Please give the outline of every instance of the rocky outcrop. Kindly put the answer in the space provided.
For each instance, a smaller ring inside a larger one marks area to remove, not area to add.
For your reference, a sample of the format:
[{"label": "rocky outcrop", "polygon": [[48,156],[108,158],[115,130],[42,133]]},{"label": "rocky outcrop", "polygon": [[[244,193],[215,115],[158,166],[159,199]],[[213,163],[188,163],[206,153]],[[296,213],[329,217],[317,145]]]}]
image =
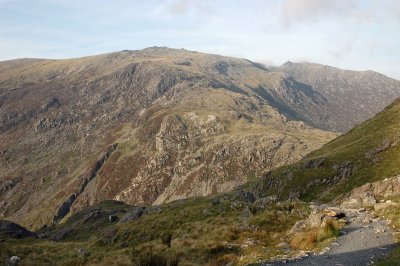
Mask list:
[{"label": "rocky outcrop", "polygon": [[372,183],[368,183],[351,191],[351,192],[344,195],[335,200],[342,202],[341,203],[341,206],[345,208],[351,208],[372,207],[377,204],[377,200],[382,198],[386,198],[392,196],[396,196],[400,195],[400,176],[396,176],[391,178],[387,178],[382,181]]}]

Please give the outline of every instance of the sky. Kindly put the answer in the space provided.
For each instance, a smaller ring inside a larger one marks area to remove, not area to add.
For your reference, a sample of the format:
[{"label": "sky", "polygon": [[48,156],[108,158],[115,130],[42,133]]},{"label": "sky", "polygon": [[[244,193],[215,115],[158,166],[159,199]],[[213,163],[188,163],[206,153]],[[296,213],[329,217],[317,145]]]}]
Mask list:
[{"label": "sky", "polygon": [[361,70],[374,70],[400,80],[400,0],[225,0],[103,0],[0,0],[0,60],[28,57],[39,58],[65,58],[78,57],[127,49],[136,50],[151,46],[164,46],[244,58],[270,65],[280,65],[287,61],[300,62],[305,61],[330,65],[346,69]]}]

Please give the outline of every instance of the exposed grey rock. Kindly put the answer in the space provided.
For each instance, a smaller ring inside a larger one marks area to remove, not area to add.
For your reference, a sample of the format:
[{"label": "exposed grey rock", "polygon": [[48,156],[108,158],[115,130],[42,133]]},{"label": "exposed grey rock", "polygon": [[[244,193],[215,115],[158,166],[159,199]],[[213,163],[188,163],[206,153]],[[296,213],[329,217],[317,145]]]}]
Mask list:
[{"label": "exposed grey rock", "polygon": [[337,173],[336,177],[337,177],[338,180],[346,178],[352,175],[353,169],[352,163],[348,161],[342,163],[333,165],[333,167],[332,167]]},{"label": "exposed grey rock", "polygon": [[109,228],[104,234],[104,244],[108,245],[113,244],[117,235],[117,229],[115,228]]},{"label": "exposed grey rock", "polygon": [[217,205],[221,203],[220,199],[218,197],[214,197],[211,201],[211,205],[213,206]]},{"label": "exposed grey rock", "polygon": [[272,196],[263,197],[265,198],[260,198],[254,201],[252,205],[252,206],[258,210],[264,210],[269,207],[269,206],[277,201],[277,196],[275,195],[270,195]]},{"label": "exposed grey rock", "polygon": [[143,214],[144,213],[143,208],[139,207],[138,208],[128,213],[120,219],[120,222],[124,223],[129,222],[133,220],[135,220],[141,217]]},{"label": "exposed grey rock", "polygon": [[302,165],[302,169],[314,169],[319,167],[323,165],[325,161],[325,158],[316,158],[318,159],[313,159],[309,160]]},{"label": "exposed grey rock", "polygon": [[95,210],[86,215],[82,221],[83,225],[84,224],[90,221],[90,222],[103,218],[105,215],[104,211],[100,210]]},{"label": "exposed grey rock", "polygon": [[12,256],[6,263],[7,266],[14,266],[18,265],[18,263],[22,260],[17,256]]},{"label": "exposed grey rock", "polygon": [[162,206],[158,205],[153,205],[155,206],[151,206],[146,208],[145,207],[144,214],[146,214],[161,213],[163,210]]},{"label": "exposed grey rock", "polygon": [[211,213],[208,209],[203,209],[202,213],[203,213],[204,216],[208,216],[212,215],[212,211]]},{"label": "exposed grey rock", "polygon": [[109,215],[109,221],[110,223],[115,222],[118,220],[118,217],[114,215]]},{"label": "exposed grey rock", "polygon": [[376,197],[388,197],[398,195],[400,195],[400,176],[396,176],[394,177],[372,183],[368,183],[355,189],[348,193],[337,198],[336,201],[341,202],[341,206],[345,208],[354,208],[371,207],[378,203],[377,202]]},{"label": "exposed grey rock", "polygon": [[307,226],[307,222],[304,220],[299,220],[301,221],[297,221],[293,226],[290,231],[290,234],[295,234],[300,232],[304,230]]},{"label": "exposed grey rock", "polygon": [[250,218],[252,215],[252,213],[249,207],[247,206],[243,209],[242,213],[242,217],[246,219]]},{"label": "exposed grey rock", "polygon": [[255,201],[255,197],[253,193],[248,191],[246,191],[242,189],[238,189],[233,192],[233,198],[236,200],[242,201],[248,203],[253,203]]},{"label": "exposed grey rock", "polygon": [[61,241],[65,239],[72,231],[72,229],[70,228],[63,228],[59,230],[58,230],[55,234],[51,236],[51,239],[55,241]]},{"label": "exposed grey rock", "polygon": [[79,248],[77,251],[78,256],[84,258],[88,257],[90,254],[91,253],[87,250],[83,248]]}]

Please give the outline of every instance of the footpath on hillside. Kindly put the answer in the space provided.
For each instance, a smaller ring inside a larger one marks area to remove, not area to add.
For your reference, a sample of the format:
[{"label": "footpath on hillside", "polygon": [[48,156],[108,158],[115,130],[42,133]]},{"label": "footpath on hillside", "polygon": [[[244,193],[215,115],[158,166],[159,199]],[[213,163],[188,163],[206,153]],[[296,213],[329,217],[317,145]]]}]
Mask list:
[{"label": "footpath on hillside", "polygon": [[300,259],[292,260],[287,260],[262,264],[263,265],[319,265],[328,266],[333,265],[337,266],[341,265],[345,266],[370,265],[387,255],[396,247],[396,241],[388,222],[374,217],[370,213],[363,210],[346,210],[346,215],[349,225],[342,229],[342,234],[328,247],[321,253],[313,255],[309,255]]}]

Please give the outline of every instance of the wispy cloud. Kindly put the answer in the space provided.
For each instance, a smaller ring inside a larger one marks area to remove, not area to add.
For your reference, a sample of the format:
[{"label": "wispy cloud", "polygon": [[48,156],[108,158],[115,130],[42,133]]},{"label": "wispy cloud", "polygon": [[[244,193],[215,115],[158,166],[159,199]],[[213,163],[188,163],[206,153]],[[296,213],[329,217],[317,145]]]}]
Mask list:
[{"label": "wispy cloud", "polygon": [[281,9],[281,18],[286,27],[297,23],[312,22],[316,22],[333,18],[343,18],[366,21],[369,21],[373,19],[373,15],[367,11],[360,8],[360,1],[356,0],[351,1],[347,0],[285,0]]}]

